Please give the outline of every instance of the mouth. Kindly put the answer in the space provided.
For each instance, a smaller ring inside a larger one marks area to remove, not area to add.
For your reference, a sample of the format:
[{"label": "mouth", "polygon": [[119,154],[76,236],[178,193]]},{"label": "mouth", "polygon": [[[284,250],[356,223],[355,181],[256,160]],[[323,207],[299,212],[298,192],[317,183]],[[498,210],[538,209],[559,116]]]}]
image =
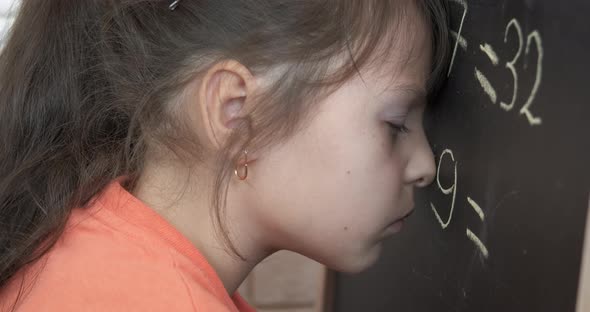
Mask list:
[{"label": "mouth", "polygon": [[392,224],[399,221],[405,221],[408,217],[414,213],[415,209],[413,208],[410,210],[402,216],[397,219],[396,220],[392,222]]},{"label": "mouth", "polygon": [[396,233],[400,231],[401,231],[402,228],[405,221],[414,211],[413,207],[412,209],[386,226],[386,232]]}]

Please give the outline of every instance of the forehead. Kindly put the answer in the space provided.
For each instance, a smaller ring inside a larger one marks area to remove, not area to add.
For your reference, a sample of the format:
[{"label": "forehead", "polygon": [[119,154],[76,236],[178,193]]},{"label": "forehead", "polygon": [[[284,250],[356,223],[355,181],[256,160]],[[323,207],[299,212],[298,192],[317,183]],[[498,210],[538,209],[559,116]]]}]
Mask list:
[{"label": "forehead", "polygon": [[408,86],[417,87],[426,91],[426,84],[430,74],[432,58],[432,45],[430,25],[421,11],[413,5],[409,5],[404,8],[399,21],[379,43],[375,48],[370,61],[359,71],[364,80],[369,80],[377,87],[385,89]]}]

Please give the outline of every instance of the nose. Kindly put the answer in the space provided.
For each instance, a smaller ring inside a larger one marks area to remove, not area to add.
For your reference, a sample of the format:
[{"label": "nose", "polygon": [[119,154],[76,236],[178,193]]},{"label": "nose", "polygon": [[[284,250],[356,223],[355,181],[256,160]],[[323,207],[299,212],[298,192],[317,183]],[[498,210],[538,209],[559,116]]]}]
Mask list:
[{"label": "nose", "polygon": [[432,183],[436,174],[436,169],[434,157],[432,150],[423,131],[422,131],[417,137],[406,168],[405,177],[406,183],[419,187],[425,187]]}]

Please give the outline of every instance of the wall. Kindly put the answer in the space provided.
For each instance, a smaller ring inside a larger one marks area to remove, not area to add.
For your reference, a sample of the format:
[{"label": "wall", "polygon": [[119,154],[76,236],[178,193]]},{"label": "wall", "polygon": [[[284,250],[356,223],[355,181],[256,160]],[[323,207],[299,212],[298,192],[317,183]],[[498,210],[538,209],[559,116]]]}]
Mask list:
[{"label": "wall", "polygon": [[0,0],[0,45],[3,40],[4,35],[10,24],[13,19],[14,8],[13,7],[14,0]]},{"label": "wall", "polygon": [[280,251],[260,263],[251,273],[239,289],[241,295],[260,312],[314,312],[321,311],[325,269],[323,265],[295,253],[286,251]]}]

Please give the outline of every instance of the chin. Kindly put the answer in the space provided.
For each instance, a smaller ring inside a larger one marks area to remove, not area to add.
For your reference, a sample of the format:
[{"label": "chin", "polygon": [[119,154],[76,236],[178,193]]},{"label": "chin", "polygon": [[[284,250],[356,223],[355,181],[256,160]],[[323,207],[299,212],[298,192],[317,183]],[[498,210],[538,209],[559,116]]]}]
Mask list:
[{"label": "chin", "polygon": [[334,270],[344,273],[348,273],[353,274],[360,273],[366,270],[376,263],[381,253],[381,244],[378,245],[363,253],[358,253],[354,255],[344,256],[340,258],[332,265],[326,265]]}]

